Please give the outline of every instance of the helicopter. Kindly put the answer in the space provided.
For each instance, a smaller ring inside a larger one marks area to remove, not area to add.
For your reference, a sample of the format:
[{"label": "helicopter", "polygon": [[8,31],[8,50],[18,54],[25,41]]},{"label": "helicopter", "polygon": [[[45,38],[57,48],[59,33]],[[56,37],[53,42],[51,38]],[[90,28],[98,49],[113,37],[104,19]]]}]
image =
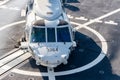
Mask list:
[{"label": "helicopter", "polygon": [[63,4],[64,1],[60,0],[29,0],[27,5],[26,8],[26,25],[24,33],[24,35],[21,40],[20,43],[20,48],[26,50],[32,54],[32,56],[36,61],[36,65],[40,65],[48,67],[56,67],[61,64],[63,63],[64,65],[68,63],[68,60],[72,50],[76,47],[76,43],[74,40],[74,33],[75,31],[70,23],[69,18],[68,20],[67,14],[64,9]]}]

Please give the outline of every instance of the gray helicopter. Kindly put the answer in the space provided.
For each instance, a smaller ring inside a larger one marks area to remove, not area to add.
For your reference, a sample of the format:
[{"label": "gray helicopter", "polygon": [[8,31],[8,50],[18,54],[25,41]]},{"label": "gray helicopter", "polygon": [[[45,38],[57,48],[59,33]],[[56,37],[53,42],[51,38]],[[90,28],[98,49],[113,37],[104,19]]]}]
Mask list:
[{"label": "gray helicopter", "polygon": [[33,58],[36,60],[36,64],[38,65],[42,65],[48,67],[56,67],[61,64],[66,64],[69,62],[67,61],[72,50],[76,47],[76,43],[74,40],[74,33],[75,31],[71,25],[66,13],[63,6],[63,2],[66,2],[62,0],[29,0],[29,1],[26,7],[26,24],[24,37],[22,39],[20,43],[20,47],[21,49],[25,49],[31,53]]}]

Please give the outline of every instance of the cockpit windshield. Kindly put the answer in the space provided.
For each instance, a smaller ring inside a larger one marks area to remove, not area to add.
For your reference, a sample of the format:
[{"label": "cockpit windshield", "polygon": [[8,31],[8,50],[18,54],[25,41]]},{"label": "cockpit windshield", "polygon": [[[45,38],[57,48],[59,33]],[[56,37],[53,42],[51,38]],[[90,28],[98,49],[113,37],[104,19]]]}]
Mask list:
[{"label": "cockpit windshield", "polygon": [[39,28],[33,27],[31,34],[31,42],[46,42],[45,32],[45,28]]},{"label": "cockpit windshield", "polygon": [[71,42],[71,39],[69,29],[68,27],[65,27],[61,28],[57,28],[57,38],[58,42]]},{"label": "cockpit windshield", "polygon": [[67,27],[63,27],[55,28],[57,29],[50,27],[52,28],[46,28],[48,29],[44,28],[41,28],[33,27],[31,33],[31,42],[71,42],[71,38],[69,28]]}]

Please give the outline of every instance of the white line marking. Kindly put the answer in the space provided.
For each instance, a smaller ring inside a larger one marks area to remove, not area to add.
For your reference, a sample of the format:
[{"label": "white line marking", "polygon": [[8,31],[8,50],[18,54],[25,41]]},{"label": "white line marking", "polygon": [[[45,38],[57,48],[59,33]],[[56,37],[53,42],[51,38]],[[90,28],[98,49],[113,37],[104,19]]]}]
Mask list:
[{"label": "white line marking", "polygon": [[1,5],[3,6],[0,6],[0,8],[6,9],[9,8],[5,5]]},{"label": "white line marking", "polygon": [[10,7],[5,5],[1,5],[3,6],[0,6],[1,9],[4,9],[15,10],[19,11],[21,9],[17,7]]},{"label": "white line marking", "polygon": [[41,72],[30,71],[22,70],[15,68],[11,71],[11,72],[24,75],[31,76],[49,76],[49,74],[44,72],[40,73]]},{"label": "white line marking", "polygon": [[31,56],[31,54],[29,53],[25,53],[25,54],[19,57],[5,65],[1,67],[0,68],[0,75],[1,75],[7,71],[11,69],[17,65],[25,60]]},{"label": "white line marking", "polygon": [[0,6],[8,2],[9,1],[11,0],[5,0],[1,2],[0,1]]},{"label": "white line marking", "polygon": [[25,53],[21,50],[18,51],[8,56],[1,60],[0,61],[0,66],[4,65],[5,64],[19,56]]},{"label": "white line marking", "polygon": [[119,24],[114,22],[115,21],[109,20],[111,21],[105,21],[104,23],[106,24],[117,25]]},{"label": "white line marking", "polygon": [[[94,22],[99,23],[103,23],[103,21],[101,20],[97,20]],[[93,21],[93,19],[90,19],[90,21]]]},{"label": "white line marking", "polygon": [[[79,20],[88,21],[88,20],[92,22],[93,20],[94,22],[95,23],[102,23],[114,25],[118,25],[119,24],[111,20],[109,21],[95,20],[95,22],[94,19],[90,19],[90,20],[84,17],[75,17],[76,20]],[[70,16],[70,15],[69,14],[69,16]],[[72,18],[73,18],[73,17],[72,16]],[[76,26],[76,28],[77,28],[77,27]]]},{"label": "white line marking", "polygon": [[10,7],[7,9],[14,10],[19,10],[17,11],[21,10],[17,7]]},{"label": "white line marking", "polygon": [[[71,22],[70,23],[75,25],[79,25],[81,24],[77,23],[73,22],[75,23]],[[79,30],[81,28],[83,28],[83,26],[79,26]],[[75,28],[76,28],[76,27],[75,26]],[[77,26],[77,28],[78,28],[78,27]]]},{"label": "white line marking", "polygon": [[75,19],[80,20],[82,20],[87,21],[88,19],[84,17],[75,17]]},{"label": "white line marking", "polygon": [[120,7],[119,9],[117,9],[106,14],[102,16],[92,20],[92,21],[86,23],[83,25],[87,25],[86,26],[91,24],[95,22],[96,21],[103,19],[112,15],[119,12],[120,11]]},{"label": "white line marking", "polygon": [[[120,12],[120,8],[118,9],[117,9],[106,14],[100,17],[94,19],[90,21],[85,23],[85,24],[82,25],[85,26],[86,26],[91,24],[95,22],[105,18],[110,16],[116,13]],[[79,27],[74,28],[77,29],[79,29]]]},{"label": "white line marking", "polygon": [[66,15],[69,17],[67,18],[73,19],[74,17],[70,15]]},{"label": "white line marking", "polygon": [[10,51],[9,52],[4,54],[5,55],[0,56],[0,60],[4,58],[6,56],[11,54],[12,53],[17,51],[19,49],[14,49]]},{"label": "white line marking", "polygon": [[49,77],[48,75],[49,80],[55,80],[54,69],[52,68],[47,68],[48,70]]},{"label": "white line marking", "polygon": [[[83,71],[92,67],[99,63],[105,56],[105,55],[106,53],[107,55],[107,47],[108,49],[106,41],[104,38],[103,36],[102,38],[102,35],[93,29],[90,28],[84,25],[85,26],[83,27],[83,25],[79,24],[80,23],[70,22],[73,24],[77,24],[78,26],[82,26],[81,28],[84,28],[86,29],[91,31],[92,32],[97,36],[98,36],[98,37],[101,41],[105,41],[106,42],[101,42],[102,44],[102,51],[104,52],[101,52],[101,53],[95,60],[88,64],[84,66],[74,69],[67,71],[58,72],[54,72],[54,73],[55,74],[51,73],[56,76],[67,75],[72,74]],[[45,72],[39,73],[41,72],[37,72],[27,71],[18,69],[14,69],[10,72],[12,72],[24,75],[35,76],[49,76],[49,74]],[[5,26],[5,28],[2,27],[2,29],[0,27],[0,30],[2,30],[9,27],[15,25],[26,22],[24,21],[18,21],[20,22],[16,22]],[[105,53],[104,55],[103,53],[104,53]]]},{"label": "white line marking", "polygon": [[1,31],[5,29],[18,24],[25,23],[25,20],[21,21],[15,22],[14,23],[7,25],[4,26],[0,28],[0,32]]}]

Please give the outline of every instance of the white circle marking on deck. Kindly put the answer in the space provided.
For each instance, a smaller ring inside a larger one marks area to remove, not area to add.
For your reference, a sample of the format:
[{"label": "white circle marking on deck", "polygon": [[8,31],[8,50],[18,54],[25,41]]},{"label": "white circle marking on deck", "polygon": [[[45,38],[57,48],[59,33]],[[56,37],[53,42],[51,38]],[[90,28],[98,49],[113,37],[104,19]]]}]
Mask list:
[{"label": "white circle marking on deck", "polygon": [[[66,71],[56,72],[54,72],[54,75],[57,76],[67,75],[77,73],[83,71],[87,69],[89,69],[96,65],[97,64],[101,61],[102,61],[105,56],[106,53],[107,55],[107,50],[108,48],[107,43],[105,39],[100,33],[89,27],[85,26],[83,27],[78,27],[80,28],[84,28],[92,32],[100,39],[102,46],[102,51],[98,57],[94,60],[86,65],[85,65],[81,67]],[[40,72],[42,73],[38,72],[28,71],[18,69],[14,69],[10,72],[12,72],[24,75],[28,75],[31,76],[29,75],[34,76],[47,76],[50,75],[46,72]],[[2,30],[10,27],[16,25],[23,23],[25,23],[25,20],[21,21],[15,22],[14,23],[4,26],[1,28],[0,29],[1,32]],[[78,26],[82,26],[84,25],[74,22],[70,22],[73,24],[77,24]],[[102,42],[103,41],[105,42]]]}]

